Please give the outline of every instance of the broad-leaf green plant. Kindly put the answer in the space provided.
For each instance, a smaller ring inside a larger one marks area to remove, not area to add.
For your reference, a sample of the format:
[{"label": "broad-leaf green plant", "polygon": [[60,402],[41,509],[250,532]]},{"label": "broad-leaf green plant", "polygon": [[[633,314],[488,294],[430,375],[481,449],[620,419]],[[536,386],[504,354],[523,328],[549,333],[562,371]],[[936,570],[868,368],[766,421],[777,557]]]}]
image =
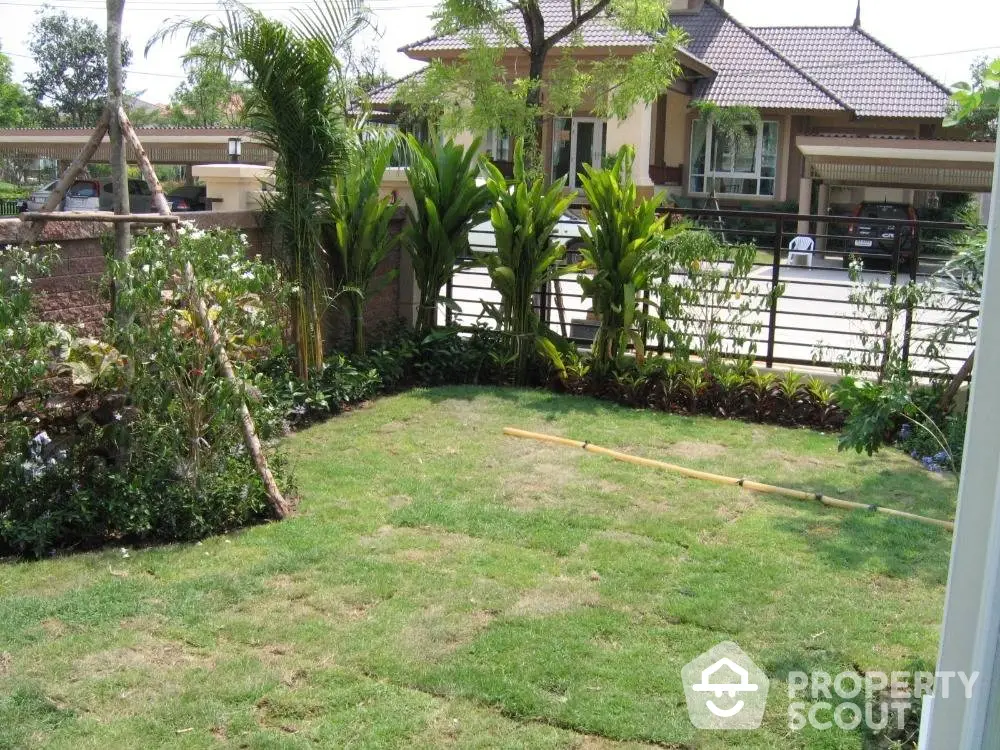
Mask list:
[{"label": "broad-leaf green plant", "polygon": [[404,234],[403,243],[411,258],[417,287],[420,293],[420,305],[416,327],[424,333],[434,327],[438,305],[441,301],[441,291],[456,271],[456,264],[470,256],[468,235],[470,228],[483,217],[490,198],[490,190],[478,181],[481,161],[478,157],[480,143],[477,139],[467,149],[451,141],[441,144],[433,140],[424,144],[412,136],[407,136],[412,160],[407,173],[415,207],[407,207],[409,222]]},{"label": "broad-leaf green plant", "polygon": [[630,342],[635,346],[637,360],[643,360],[645,344],[642,324],[654,320],[642,309],[650,303],[645,296],[654,284],[661,259],[659,250],[662,244],[663,219],[656,215],[662,198],[642,198],[630,176],[635,155],[632,146],[624,146],[605,169],[586,165],[580,180],[590,208],[587,214],[587,226],[581,229],[583,266],[587,272],[578,276],[583,298],[591,300],[600,323],[593,346],[594,369],[605,373],[626,351]]},{"label": "broad-leaf green plant", "polygon": [[501,298],[500,304],[492,307],[500,331],[508,336],[518,384],[527,383],[531,354],[538,352],[562,372],[563,368],[554,332],[540,319],[533,304],[535,296],[549,281],[574,270],[559,262],[565,257],[566,246],[551,237],[555,227],[576,196],[576,192],[565,193],[565,178],[546,187],[541,178],[531,179],[526,171],[524,140],[519,138],[515,146],[513,184],[509,184],[498,168],[490,162],[485,165],[489,175],[487,184],[494,201],[490,216],[496,239],[496,252],[483,253],[480,258]]},{"label": "broad-leaf green plant", "polygon": [[364,313],[367,302],[397,274],[395,270],[379,275],[377,269],[398,243],[399,235],[391,230],[391,222],[398,209],[391,196],[380,194],[381,181],[399,143],[396,138],[384,132],[362,132],[349,168],[344,174],[335,178],[330,193],[330,221],[325,233],[336,295],[345,299],[350,320],[353,352],[363,354],[366,350]]}]

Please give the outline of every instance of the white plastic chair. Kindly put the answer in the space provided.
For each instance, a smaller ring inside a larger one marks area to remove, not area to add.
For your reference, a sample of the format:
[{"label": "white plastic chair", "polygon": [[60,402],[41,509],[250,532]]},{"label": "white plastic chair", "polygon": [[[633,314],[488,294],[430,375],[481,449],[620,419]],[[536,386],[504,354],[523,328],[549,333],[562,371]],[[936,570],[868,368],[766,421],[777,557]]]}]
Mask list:
[{"label": "white plastic chair", "polygon": [[803,265],[811,268],[815,244],[814,240],[810,236],[800,235],[792,239],[788,247],[789,251],[787,261],[789,265]]}]

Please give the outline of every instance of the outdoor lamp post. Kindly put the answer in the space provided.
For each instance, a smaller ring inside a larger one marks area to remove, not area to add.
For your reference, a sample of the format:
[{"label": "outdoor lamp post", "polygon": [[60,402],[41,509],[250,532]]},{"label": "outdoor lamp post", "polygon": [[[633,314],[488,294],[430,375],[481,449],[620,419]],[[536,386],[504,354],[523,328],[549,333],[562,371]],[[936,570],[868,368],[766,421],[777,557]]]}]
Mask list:
[{"label": "outdoor lamp post", "polygon": [[241,149],[241,138],[237,136],[228,138],[228,147],[229,161],[232,163],[237,163],[240,161]]}]

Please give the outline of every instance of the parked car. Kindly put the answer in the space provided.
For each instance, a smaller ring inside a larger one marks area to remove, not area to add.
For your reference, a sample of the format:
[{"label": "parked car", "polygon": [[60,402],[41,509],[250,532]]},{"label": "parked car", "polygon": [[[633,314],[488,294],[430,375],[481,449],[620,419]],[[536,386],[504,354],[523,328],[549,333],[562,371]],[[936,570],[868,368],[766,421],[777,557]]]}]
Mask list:
[{"label": "parked car", "polygon": [[[68,189],[63,200],[56,210],[71,211],[91,211],[100,209],[100,183],[95,180],[76,180]],[[26,211],[41,211],[59,180],[55,180],[32,192],[26,202]]]},{"label": "parked car", "polygon": [[[913,256],[917,241],[917,215],[913,206],[905,203],[873,202],[863,202],[855,208],[854,216],[863,220],[849,225],[848,250],[862,255],[879,253],[891,258],[898,244],[900,251],[901,264],[908,263]],[[864,222],[863,219],[899,220],[899,224],[873,224]]]},{"label": "parked car", "polygon": [[[129,209],[131,213],[153,213],[152,202],[152,192],[146,182],[141,179],[128,179]],[[114,211],[114,194],[112,182],[107,182],[102,186],[100,198],[100,210]]]},{"label": "parked car", "polygon": [[167,195],[167,199],[173,212],[198,211],[204,211],[209,210],[207,198],[207,188],[203,185],[187,185],[176,189]]}]

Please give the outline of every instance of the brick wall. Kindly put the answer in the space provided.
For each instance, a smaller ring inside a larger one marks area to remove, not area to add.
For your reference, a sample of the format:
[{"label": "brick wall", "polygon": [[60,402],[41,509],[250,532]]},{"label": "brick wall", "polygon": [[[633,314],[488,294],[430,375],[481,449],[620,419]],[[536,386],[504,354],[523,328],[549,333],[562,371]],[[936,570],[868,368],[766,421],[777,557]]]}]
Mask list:
[{"label": "brick wall", "polygon": [[[36,280],[37,303],[42,319],[79,326],[84,332],[97,333],[108,308],[99,286],[106,267],[101,236],[111,237],[111,225],[99,223],[51,222],[45,228],[40,243],[44,245],[58,244],[58,258],[49,277]],[[271,258],[273,245],[269,231],[263,227],[260,212],[241,211],[237,212],[197,212],[182,217],[193,222],[200,228],[231,228],[246,234],[253,254]],[[387,326],[400,318],[401,274],[371,300],[366,318],[370,331]],[[0,219],[0,246],[16,243],[22,226],[20,219]],[[331,343],[342,344],[347,341],[347,327],[342,315],[336,309],[331,312],[332,330]],[[398,249],[380,266],[380,272],[398,269],[401,258]],[[397,232],[401,229],[403,220],[401,211],[393,226]]]}]

